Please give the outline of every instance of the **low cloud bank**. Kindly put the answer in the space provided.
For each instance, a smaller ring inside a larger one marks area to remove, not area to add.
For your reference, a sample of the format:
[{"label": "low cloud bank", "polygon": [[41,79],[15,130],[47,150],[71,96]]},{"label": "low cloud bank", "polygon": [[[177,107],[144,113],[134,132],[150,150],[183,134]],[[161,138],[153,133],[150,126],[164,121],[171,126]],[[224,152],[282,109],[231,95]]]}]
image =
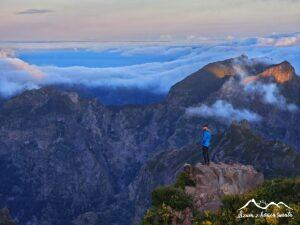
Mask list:
[{"label": "low cloud bank", "polygon": [[[40,66],[32,65],[9,54],[5,51],[0,51],[1,56],[0,61],[0,95],[7,97],[18,93],[23,90],[41,87],[47,85],[55,84],[84,85],[90,87],[121,87],[146,89],[160,94],[167,93],[171,86],[183,79],[188,75],[205,65],[208,61],[212,61],[212,56],[202,60],[203,56],[199,49],[191,52],[190,47],[183,47],[172,50],[167,50],[164,54],[172,54],[171,51],[182,54],[170,61],[162,62],[155,62],[145,63],[129,66],[95,68],[91,68],[83,66],[63,67],[51,66]],[[118,50],[123,54],[134,54],[125,50]],[[222,55],[215,58],[221,60]],[[140,49],[137,58],[141,53]],[[186,54],[182,52],[189,52]],[[165,47],[160,47],[164,49]]]},{"label": "low cloud bank", "polygon": [[294,33],[296,34],[287,35],[281,36],[283,35],[271,36],[272,37],[259,38],[258,37],[257,42],[259,45],[280,46],[278,47],[286,46],[291,46],[296,45],[300,43],[300,33]]},{"label": "low cloud bank", "polygon": [[31,65],[19,59],[14,57],[14,52],[9,50],[2,50],[0,53],[0,95],[3,97],[9,97],[15,94],[24,90],[28,90],[32,89],[39,88],[38,84],[46,76],[37,66]]},{"label": "low cloud bank", "polygon": [[141,46],[137,46],[133,48],[131,47],[124,47],[110,50],[110,52],[116,53],[120,53],[123,56],[145,55],[158,55],[171,56],[182,55],[182,54],[186,55],[192,53],[194,49],[193,48],[192,46],[147,46],[149,47]]},{"label": "low cloud bank", "polygon": [[[46,85],[57,84],[77,84],[85,85],[89,87],[119,87],[147,89],[157,93],[164,94],[168,92],[171,86],[183,79],[187,76],[209,63],[238,56],[243,53],[247,54],[249,58],[267,58],[273,63],[278,63],[284,60],[291,62],[295,68],[296,72],[300,71],[300,44],[296,45],[292,48],[285,46],[279,47],[276,45],[257,45],[257,41],[244,41],[232,40],[231,42],[224,44],[181,45],[172,45],[166,46],[164,45],[114,46],[105,50],[122,56],[124,60],[134,57],[146,57],[150,55],[162,56],[167,56],[168,60],[161,60],[157,57],[152,61],[129,66],[106,67],[90,68],[83,65],[68,67],[59,67],[55,65],[47,65],[39,66],[31,64],[22,60],[11,50],[0,50],[0,95],[8,97],[27,89],[38,88]],[[92,46],[92,51],[103,51],[103,49],[97,47],[94,42]],[[286,36],[272,38],[283,40]],[[242,71],[238,71],[243,76],[247,76]],[[74,49],[74,51],[80,51],[80,49]],[[55,45],[63,46],[61,43]],[[23,47],[18,44],[19,48]],[[77,59],[78,62],[82,61]]]},{"label": "low cloud bank", "polygon": [[297,106],[294,104],[287,103],[287,101],[285,97],[281,95],[278,86],[274,83],[269,84],[265,84],[258,82],[252,82],[245,86],[245,91],[251,94],[256,93],[261,96],[261,100],[265,103],[273,105],[283,110],[287,110],[292,112],[297,110]]},{"label": "low cloud bank", "polygon": [[204,104],[198,107],[190,107],[186,109],[186,114],[189,116],[198,116],[206,118],[212,117],[224,123],[230,123],[234,121],[248,120],[250,122],[257,122],[261,121],[262,117],[254,112],[244,109],[238,109],[234,108],[231,104],[226,101],[220,100],[219,100],[210,106]]},{"label": "low cloud bank", "polygon": [[0,49],[0,59],[10,58],[15,57],[15,53],[12,49],[8,49],[4,48],[5,49]]}]

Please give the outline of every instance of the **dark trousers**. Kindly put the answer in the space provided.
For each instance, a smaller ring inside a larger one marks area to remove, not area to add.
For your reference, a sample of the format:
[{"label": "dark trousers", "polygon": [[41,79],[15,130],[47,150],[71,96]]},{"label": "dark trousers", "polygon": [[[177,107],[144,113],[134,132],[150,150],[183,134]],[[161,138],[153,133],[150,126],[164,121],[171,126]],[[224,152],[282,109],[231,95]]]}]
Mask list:
[{"label": "dark trousers", "polygon": [[209,152],[207,151],[209,151],[208,147],[204,146],[202,146],[203,156],[204,160],[204,164],[207,164],[207,166],[210,162],[209,156]]}]

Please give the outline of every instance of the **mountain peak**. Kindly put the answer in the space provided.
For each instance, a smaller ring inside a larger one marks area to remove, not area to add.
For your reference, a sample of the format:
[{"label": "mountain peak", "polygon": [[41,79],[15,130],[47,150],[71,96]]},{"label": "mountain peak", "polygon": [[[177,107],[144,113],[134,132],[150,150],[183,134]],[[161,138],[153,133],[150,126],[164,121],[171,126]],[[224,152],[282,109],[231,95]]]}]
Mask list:
[{"label": "mountain peak", "polygon": [[241,53],[241,55],[237,57],[237,59],[248,60],[249,59],[247,55],[243,53],[242,55]]},{"label": "mountain peak", "polygon": [[53,87],[46,87],[32,90],[28,90],[4,103],[3,109],[2,113],[11,114],[15,114],[24,115],[31,114],[34,112],[40,111],[42,108],[44,113],[55,112],[55,113],[60,112],[64,113],[68,112],[69,113],[79,107],[83,101],[78,95],[77,93],[73,92],[64,91]]},{"label": "mountain peak", "polygon": [[240,122],[234,121],[233,121],[230,127],[232,128],[230,129],[239,129],[246,130],[250,130],[250,125],[248,121],[244,119],[245,120],[238,121]]},{"label": "mountain peak", "polygon": [[295,73],[295,70],[293,66],[287,61],[284,61],[280,63],[272,66],[270,67],[260,74],[260,76],[266,78],[270,77],[274,78],[277,83],[284,83],[290,80],[294,77]]}]

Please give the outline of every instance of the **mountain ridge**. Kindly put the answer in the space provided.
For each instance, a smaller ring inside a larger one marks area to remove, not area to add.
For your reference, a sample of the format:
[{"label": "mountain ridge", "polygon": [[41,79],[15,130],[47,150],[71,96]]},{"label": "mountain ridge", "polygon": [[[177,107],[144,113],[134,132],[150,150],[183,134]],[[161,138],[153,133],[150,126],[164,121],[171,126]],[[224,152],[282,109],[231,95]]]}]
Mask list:
[{"label": "mountain ridge", "polygon": [[[281,148],[292,154],[277,164],[265,164],[274,166],[266,173],[272,175],[280,174],[276,169],[289,165],[285,168],[298,167],[294,149],[299,149],[300,143],[298,139],[299,128],[295,125],[299,119],[296,112],[285,112],[272,105],[266,105],[250,99],[245,102],[240,91],[237,95],[234,89],[230,88],[225,91],[224,84],[237,80],[233,87],[240,85],[237,74],[223,78],[219,78],[213,74],[202,69],[177,85],[173,86],[168,97],[163,102],[149,105],[110,107],[105,106],[95,99],[84,98],[77,94],[62,90],[54,87],[28,91],[5,102],[0,109],[0,157],[2,172],[0,178],[6,182],[0,182],[0,206],[5,205],[12,209],[13,216],[19,218],[22,223],[32,222],[35,217],[40,224],[61,225],[62,220],[67,225],[86,217],[83,215],[91,215],[104,225],[112,223],[126,225],[135,217],[135,202],[139,196],[141,201],[138,205],[145,207],[146,197],[155,181],[145,189],[144,193],[136,192],[136,187],[143,178],[145,166],[155,175],[156,161],[151,165],[151,160],[164,153],[167,161],[174,156],[174,168],[160,168],[165,175],[165,182],[171,182],[173,177],[168,174],[178,171],[184,161],[192,162],[201,158],[198,146],[192,143],[199,143],[202,123],[208,122],[214,134],[227,130],[228,126],[214,118],[186,116],[186,106],[213,103],[218,99],[227,100],[234,107],[253,107],[263,118],[263,123],[255,125],[249,122],[249,128],[263,138],[259,143],[263,144],[264,149],[271,149],[275,161],[284,153]],[[237,60],[232,59],[222,63],[229,68],[236,61],[242,61],[246,70],[260,72],[267,65],[258,63],[251,69],[252,61],[243,57]],[[228,151],[225,144],[215,143],[223,155],[217,155],[219,160],[232,159],[232,152]],[[258,166],[263,162],[246,155],[250,151],[244,146],[236,157],[236,161],[240,160],[242,154]],[[298,80],[283,84],[295,85],[292,90],[298,90]],[[294,91],[290,99],[298,99],[298,93]],[[268,139],[279,140],[269,144]],[[183,149],[192,155],[183,155]],[[242,135],[240,141],[247,144]],[[205,81],[210,81],[207,89]],[[283,141],[293,146],[283,145]],[[9,196],[14,196],[13,202]],[[65,211],[59,210],[65,207]],[[21,197],[27,195],[26,199]],[[217,139],[222,140],[221,136]]]}]

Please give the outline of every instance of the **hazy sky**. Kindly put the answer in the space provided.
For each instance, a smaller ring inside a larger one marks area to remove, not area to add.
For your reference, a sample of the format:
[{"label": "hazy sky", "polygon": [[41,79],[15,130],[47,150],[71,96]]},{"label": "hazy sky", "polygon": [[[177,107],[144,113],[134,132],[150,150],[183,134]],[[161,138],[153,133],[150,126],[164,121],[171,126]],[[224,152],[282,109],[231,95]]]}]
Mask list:
[{"label": "hazy sky", "polygon": [[274,33],[286,33],[300,31],[300,0],[199,0],[0,0],[0,41],[43,41],[66,40],[109,41],[150,40],[174,40],[187,38],[196,39],[215,37],[220,38],[230,36],[236,37],[268,35]]}]

